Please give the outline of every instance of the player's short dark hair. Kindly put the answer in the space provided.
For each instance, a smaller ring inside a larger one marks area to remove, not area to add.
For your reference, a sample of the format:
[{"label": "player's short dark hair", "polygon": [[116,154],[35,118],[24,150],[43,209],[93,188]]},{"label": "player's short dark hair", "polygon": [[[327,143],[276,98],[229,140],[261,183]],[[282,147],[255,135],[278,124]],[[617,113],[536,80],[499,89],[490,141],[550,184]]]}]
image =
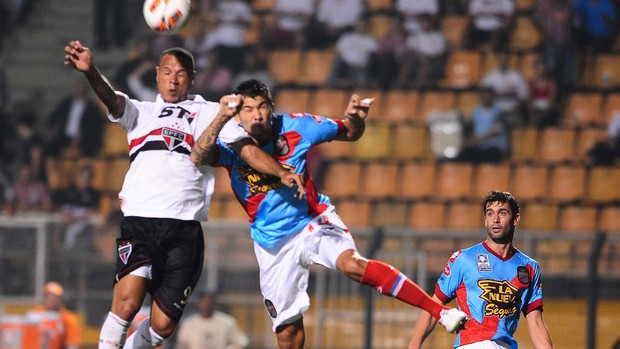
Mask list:
[{"label": "player's short dark hair", "polygon": [[194,57],[191,52],[183,48],[179,47],[173,47],[166,50],[162,52],[162,57],[166,55],[171,55],[175,56],[180,63],[187,71],[190,77],[192,78],[196,75],[195,68],[195,61]]},{"label": "player's short dark hair", "polygon": [[492,190],[483,200],[482,204],[483,214],[486,212],[487,206],[491,203],[495,202],[508,203],[512,213],[513,217],[520,213],[520,209],[519,204],[514,196],[509,192],[500,191],[496,190]]},{"label": "player's short dark hair", "polygon": [[251,98],[262,97],[269,103],[272,108],[274,104],[272,96],[270,91],[268,87],[264,83],[259,80],[255,79],[251,79],[242,82],[235,88],[234,93],[239,95],[246,96]]}]

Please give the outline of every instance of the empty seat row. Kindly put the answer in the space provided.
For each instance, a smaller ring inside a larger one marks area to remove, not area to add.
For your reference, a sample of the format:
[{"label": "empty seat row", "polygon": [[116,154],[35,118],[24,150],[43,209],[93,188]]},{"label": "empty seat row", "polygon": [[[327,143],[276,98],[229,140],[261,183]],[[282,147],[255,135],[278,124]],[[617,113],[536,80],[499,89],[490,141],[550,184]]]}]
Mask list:
[{"label": "empty seat row", "polygon": [[620,167],[586,167],[578,165],[549,165],[522,163],[518,164],[480,164],[426,161],[406,162],[377,162],[335,161],[327,163],[320,189],[331,197],[338,198],[357,197],[361,198],[414,200],[427,199],[455,200],[480,198],[493,189],[509,191],[522,201],[534,201],[541,200],[555,203],[578,202],[598,204],[608,204],[617,203],[620,199]]}]

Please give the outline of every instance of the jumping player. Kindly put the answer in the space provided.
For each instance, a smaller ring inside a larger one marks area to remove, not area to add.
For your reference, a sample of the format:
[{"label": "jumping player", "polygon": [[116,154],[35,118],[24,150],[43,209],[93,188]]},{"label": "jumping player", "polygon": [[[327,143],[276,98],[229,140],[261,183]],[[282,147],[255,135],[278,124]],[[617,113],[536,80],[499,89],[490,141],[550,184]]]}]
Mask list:
[{"label": "jumping player", "polygon": [[307,288],[310,265],[317,263],[331,269],[336,269],[355,281],[372,286],[384,295],[395,297],[407,303],[428,310],[449,332],[458,332],[466,320],[466,315],[459,310],[446,307],[436,302],[417,285],[395,268],[380,261],[366,259],[359,254],[350,231],[337,214],[328,197],[317,192],[312,178],[306,167],[306,154],[312,145],[333,140],[356,141],[364,132],[366,116],[374,98],[361,100],[358,95],[351,96],[343,121],[304,113],[274,115],[272,97],[267,87],[258,80],[248,80],[240,84],[232,96],[226,96],[235,102],[240,101],[238,119],[255,143],[292,172],[298,173],[304,176],[306,194],[304,198],[294,198],[291,189],[281,185],[277,179],[253,170],[225,144],[215,138],[220,129],[227,121],[224,115],[219,115],[198,140],[192,152],[192,159],[197,163],[224,167],[228,170],[234,192],[250,218],[255,253],[260,269],[260,284],[265,306],[273,322],[279,349],[300,349],[304,347],[305,335],[303,324],[303,314],[309,307]]},{"label": "jumping player", "polygon": [[[156,75],[158,95],[155,101],[140,101],[129,99],[126,94],[113,90],[95,66],[92,53],[78,41],[71,41],[65,48],[65,63],[83,73],[98,97],[108,109],[108,118],[126,129],[129,146],[130,167],[126,175],[119,197],[124,216],[117,244],[118,251],[112,306],[101,329],[99,343],[99,349],[126,348],[149,348],[159,346],[174,330],[202,271],[204,242],[201,224],[198,220],[208,207],[213,188],[213,169],[196,167],[189,158],[195,137],[201,134],[216,115],[230,113],[234,108],[225,104],[205,101],[200,95],[189,95],[195,73],[193,56],[186,50],[179,48],[168,49],[162,53]],[[300,177],[285,170],[269,156],[258,149],[236,123],[232,122],[225,126],[220,136],[223,142],[235,143],[231,146],[259,170],[279,176],[285,186],[296,187],[303,190]],[[139,324],[136,332],[125,341],[126,334],[132,320],[141,307],[147,292],[152,295],[151,315]]]},{"label": "jumping player", "polygon": [[[470,320],[456,338],[455,348],[464,349],[517,349],[518,345],[513,336],[520,318],[520,313],[524,314],[527,320],[529,336],[536,349],[553,349],[551,337],[542,316],[542,288],[539,264],[512,246],[516,224],[520,221],[519,204],[509,192],[492,191],[483,199],[482,208],[487,235],[485,242],[457,251],[450,258],[436,285],[434,298],[446,304],[455,297],[460,308],[466,312]],[[435,325],[435,320],[427,312],[422,312],[414,330],[408,349],[419,349]]]}]

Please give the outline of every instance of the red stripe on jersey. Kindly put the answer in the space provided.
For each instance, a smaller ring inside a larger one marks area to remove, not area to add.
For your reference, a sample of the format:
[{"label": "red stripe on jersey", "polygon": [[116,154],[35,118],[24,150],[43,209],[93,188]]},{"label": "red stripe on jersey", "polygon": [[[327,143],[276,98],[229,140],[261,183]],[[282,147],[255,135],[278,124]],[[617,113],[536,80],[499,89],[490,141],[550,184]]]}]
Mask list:
[{"label": "red stripe on jersey", "polygon": [[336,119],[332,120],[337,123],[338,129],[337,134],[339,135],[346,132],[347,131],[346,127],[341,119]]},{"label": "red stripe on jersey", "polygon": [[483,316],[482,324],[471,316],[471,310],[468,305],[467,296],[467,290],[464,284],[462,282],[457,291],[456,297],[461,310],[468,314],[470,319],[467,323],[464,330],[460,330],[460,345],[464,345],[489,339],[496,333],[500,320],[500,318],[496,316]]}]

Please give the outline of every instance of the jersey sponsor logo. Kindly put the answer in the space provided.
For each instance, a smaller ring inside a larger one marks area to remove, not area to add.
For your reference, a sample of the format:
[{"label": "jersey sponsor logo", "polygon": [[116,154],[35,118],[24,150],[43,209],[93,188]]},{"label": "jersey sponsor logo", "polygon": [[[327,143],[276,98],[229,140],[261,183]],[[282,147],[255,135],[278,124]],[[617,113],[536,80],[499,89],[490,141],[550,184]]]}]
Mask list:
[{"label": "jersey sponsor logo", "polygon": [[490,272],[492,269],[490,263],[488,254],[476,254],[476,259],[478,267],[478,271],[483,272]]},{"label": "jersey sponsor logo", "polygon": [[501,318],[512,315],[518,312],[518,306],[520,302],[518,294],[518,290],[515,286],[504,280],[505,281],[490,280],[484,279],[478,281],[477,285],[484,291],[480,296],[480,298],[486,301],[485,310],[485,316],[495,316],[501,319]]},{"label": "jersey sponsor logo", "polygon": [[160,113],[159,118],[168,117],[174,117],[181,118],[185,117],[190,125],[196,116],[196,112],[192,113],[186,109],[180,106],[176,105],[174,106],[167,106],[163,108]]},{"label": "jersey sponsor logo", "polygon": [[275,150],[277,155],[282,156],[288,154],[290,150],[290,148],[288,144],[288,139],[287,141],[286,137],[281,135],[282,136],[279,136],[275,143]]},{"label": "jersey sponsor logo", "polygon": [[123,264],[127,265],[130,256],[132,251],[132,245],[130,242],[124,241],[118,246],[118,254],[120,259],[123,263]]},{"label": "jersey sponsor logo", "polygon": [[272,318],[276,318],[278,314],[276,309],[274,305],[270,300],[266,299],[264,302],[264,304],[269,314]]},{"label": "jersey sponsor logo", "polygon": [[[261,173],[246,165],[236,167],[235,171],[240,175],[240,179],[249,186],[250,195],[255,195],[261,193],[266,193],[271,190],[279,188],[283,185],[281,182],[279,177]],[[293,166],[282,164],[285,169],[289,171],[293,170]]]},{"label": "jersey sponsor logo", "polygon": [[162,136],[169,150],[173,150],[185,142],[186,138],[186,134],[180,131],[175,130],[170,128],[162,128]]},{"label": "jersey sponsor logo", "polygon": [[518,266],[517,269],[517,277],[520,282],[524,284],[529,284],[531,281],[530,277],[529,272],[525,266]]}]

